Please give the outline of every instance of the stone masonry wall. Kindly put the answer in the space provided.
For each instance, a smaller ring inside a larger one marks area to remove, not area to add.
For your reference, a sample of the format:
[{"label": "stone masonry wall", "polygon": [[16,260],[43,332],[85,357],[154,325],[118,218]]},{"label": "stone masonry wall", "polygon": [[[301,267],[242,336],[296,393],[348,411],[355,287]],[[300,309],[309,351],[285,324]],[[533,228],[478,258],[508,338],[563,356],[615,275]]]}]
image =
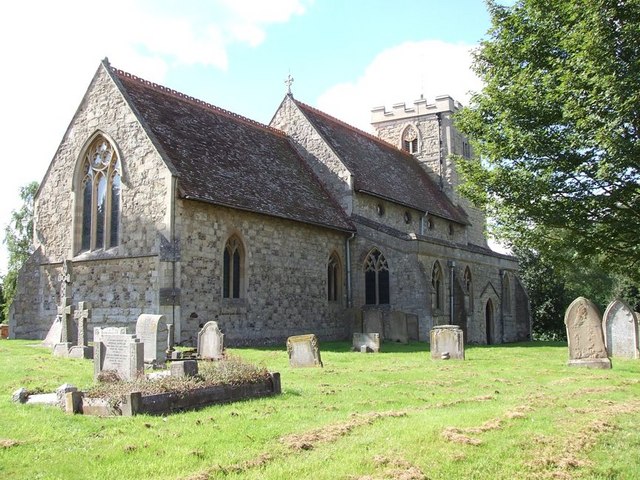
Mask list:
[{"label": "stone masonry wall", "polygon": [[[147,257],[157,255],[162,238],[169,236],[170,218],[171,175],[108,73],[100,66],[45,175],[35,200],[34,223],[34,242],[39,251],[37,261],[27,263],[23,278],[39,278],[37,288],[21,288],[15,300],[13,324],[16,335],[22,338],[41,338],[54,320],[59,288],[57,273],[64,258],[72,259],[78,284],[73,286],[74,292],[73,301],[90,301],[96,309],[93,323],[104,317],[108,323],[134,322],[138,312],[157,309],[157,295],[151,293],[159,287],[157,279],[157,259]],[[120,157],[122,168],[120,237],[118,246],[109,249],[78,253],[80,229],[74,218],[80,213],[80,202],[75,201],[74,180],[83,151],[98,131],[113,143]],[[40,305],[37,311],[28,305]]]},{"label": "stone masonry wall", "polygon": [[[327,300],[327,268],[329,256],[335,251],[344,267],[344,246],[346,234],[339,232],[268,216],[189,201],[181,201],[178,218],[181,249],[181,320],[182,337],[185,342],[195,342],[200,326],[211,320],[217,321],[225,336],[225,344],[259,344],[282,343],[290,335],[314,333],[321,339],[344,339],[349,325],[346,319],[344,282],[341,289],[341,301],[334,303]],[[240,299],[222,298],[222,263],[225,244],[232,234],[236,234],[242,241],[245,254],[245,287]]]}]

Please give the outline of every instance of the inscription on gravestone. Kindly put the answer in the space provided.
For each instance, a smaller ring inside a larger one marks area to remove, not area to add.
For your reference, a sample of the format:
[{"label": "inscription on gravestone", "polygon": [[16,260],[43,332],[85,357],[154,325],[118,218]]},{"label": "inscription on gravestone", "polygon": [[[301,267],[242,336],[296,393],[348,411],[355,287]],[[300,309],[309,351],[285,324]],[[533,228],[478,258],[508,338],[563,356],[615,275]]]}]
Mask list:
[{"label": "inscription on gravestone", "polygon": [[634,359],[639,358],[638,337],[638,324],[636,316],[630,307],[624,302],[618,299],[610,303],[605,312],[603,318],[603,330],[606,348],[610,356]]},{"label": "inscription on gravestone", "polygon": [[121,334],[106,334],[102,333],[100,342],[94,342],[94,377],[98,378],[99,374],[104,371],[108,371],[115,372],[121,380],[132,380],[144,374],[144,346],[135,335]]},{"label": "inscription on gravestone", "polygon": [[291,367],[322,367],[323,365],[320,357],[320,353],[318,341],[316,335],[312,334],[292,336],[287,339],[287,350]]},{"label": "inscription on gravestone", "polygon": [[611,363],[607,355],[602,330],[602,321],[597,306],[584,297],[577,297],[567,309],[564,320],[566,325],[569,353],[568,366],[581,366],[589,368],[600,368],[607,369],[611,368]]}]

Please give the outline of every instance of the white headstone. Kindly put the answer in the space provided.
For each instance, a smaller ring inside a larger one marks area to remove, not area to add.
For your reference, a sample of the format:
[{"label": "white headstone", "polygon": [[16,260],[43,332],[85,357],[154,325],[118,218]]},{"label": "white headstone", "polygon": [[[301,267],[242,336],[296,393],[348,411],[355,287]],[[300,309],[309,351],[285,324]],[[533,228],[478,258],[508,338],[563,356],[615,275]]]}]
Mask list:
[{"label": "white headstone", "polygon": [[605,312],[603,318],[603,331],[608,354],[612,357],[619,357],[633,359],[640,358],[638,340],[638,322],[634,313],[630,307],[624,302],[618,299],[610,303]]},{"label": "white headstone", "polygon": [[98,378],[99,374],[104,371],[108,371],[115,372],[121,380],[132,380],[144,374],[144,346],[135,335],[123,334],[106,334],[102,333],[101,342],[94,342],[94,377]]},{"label": "white headstone", "polygon": [[136,337],[140,339],[144,345],[144,363],[165,363],[166,359],[166,352],[168,348],[168,329],[166,319],[163,315],[142,314],[138,318],[136,324]]},{"label": "white headstone", "polygon": [[219,329],[217,322],[213,321],[209,321],[203,326],[198,335],[197,352],[199,358],[207,360],[220,360],[223,356],[223,342],[224,336]]}]

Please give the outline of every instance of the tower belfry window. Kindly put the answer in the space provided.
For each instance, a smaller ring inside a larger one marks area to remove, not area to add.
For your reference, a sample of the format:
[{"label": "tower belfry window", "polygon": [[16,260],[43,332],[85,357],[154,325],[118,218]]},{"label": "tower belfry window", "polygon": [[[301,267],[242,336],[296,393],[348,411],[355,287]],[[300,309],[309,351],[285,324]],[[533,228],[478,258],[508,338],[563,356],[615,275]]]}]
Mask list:
[{"label": "tower belfry window", "polygon": [[414,126],[408,126],[404,131],[402,138],[402,149],[412,154],[419,152],[418,151],[418,133]]}]

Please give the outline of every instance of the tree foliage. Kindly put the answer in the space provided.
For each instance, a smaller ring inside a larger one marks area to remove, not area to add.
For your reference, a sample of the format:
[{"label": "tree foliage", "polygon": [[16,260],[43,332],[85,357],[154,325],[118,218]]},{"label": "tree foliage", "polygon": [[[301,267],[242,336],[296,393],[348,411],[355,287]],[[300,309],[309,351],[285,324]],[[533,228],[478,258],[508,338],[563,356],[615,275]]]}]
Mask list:
[{"label": "tree foliage", "polygon": [[474,68],[485,84],[484,90],[473,96],[469,107],[462,110],[457,117],[458,128],[472,139],[481,161],[460,161],[460,168],[464,181],[462,192],[476,203],[485,206],[496,223],[495,234],[508,244],[534,249],[547,258],[570,264],[587,259],[607,258],[608,268],[622,272],[636,281],[640,280],[640,182],[640,0],[520,0],[508,7],[488,2],[493,27],[474,55]]},{"label": "tree foliage", "polygon": [[4,295],[4,299],[3,312],[4,318],[8,318],[9,309],[15,295],[16,286],[18,274],[20,269],[31,253],[31,249],[33,236],[33,216],[34,198],[39,186],[37,182],[32,182],[20,189],[20,196],[23,203],[19,209],[12,211],[11,219],[5,230],[5,237],[4,241],[7,247],[8,255],[8,259],[7,274],[4,276],[2,288]]}]

